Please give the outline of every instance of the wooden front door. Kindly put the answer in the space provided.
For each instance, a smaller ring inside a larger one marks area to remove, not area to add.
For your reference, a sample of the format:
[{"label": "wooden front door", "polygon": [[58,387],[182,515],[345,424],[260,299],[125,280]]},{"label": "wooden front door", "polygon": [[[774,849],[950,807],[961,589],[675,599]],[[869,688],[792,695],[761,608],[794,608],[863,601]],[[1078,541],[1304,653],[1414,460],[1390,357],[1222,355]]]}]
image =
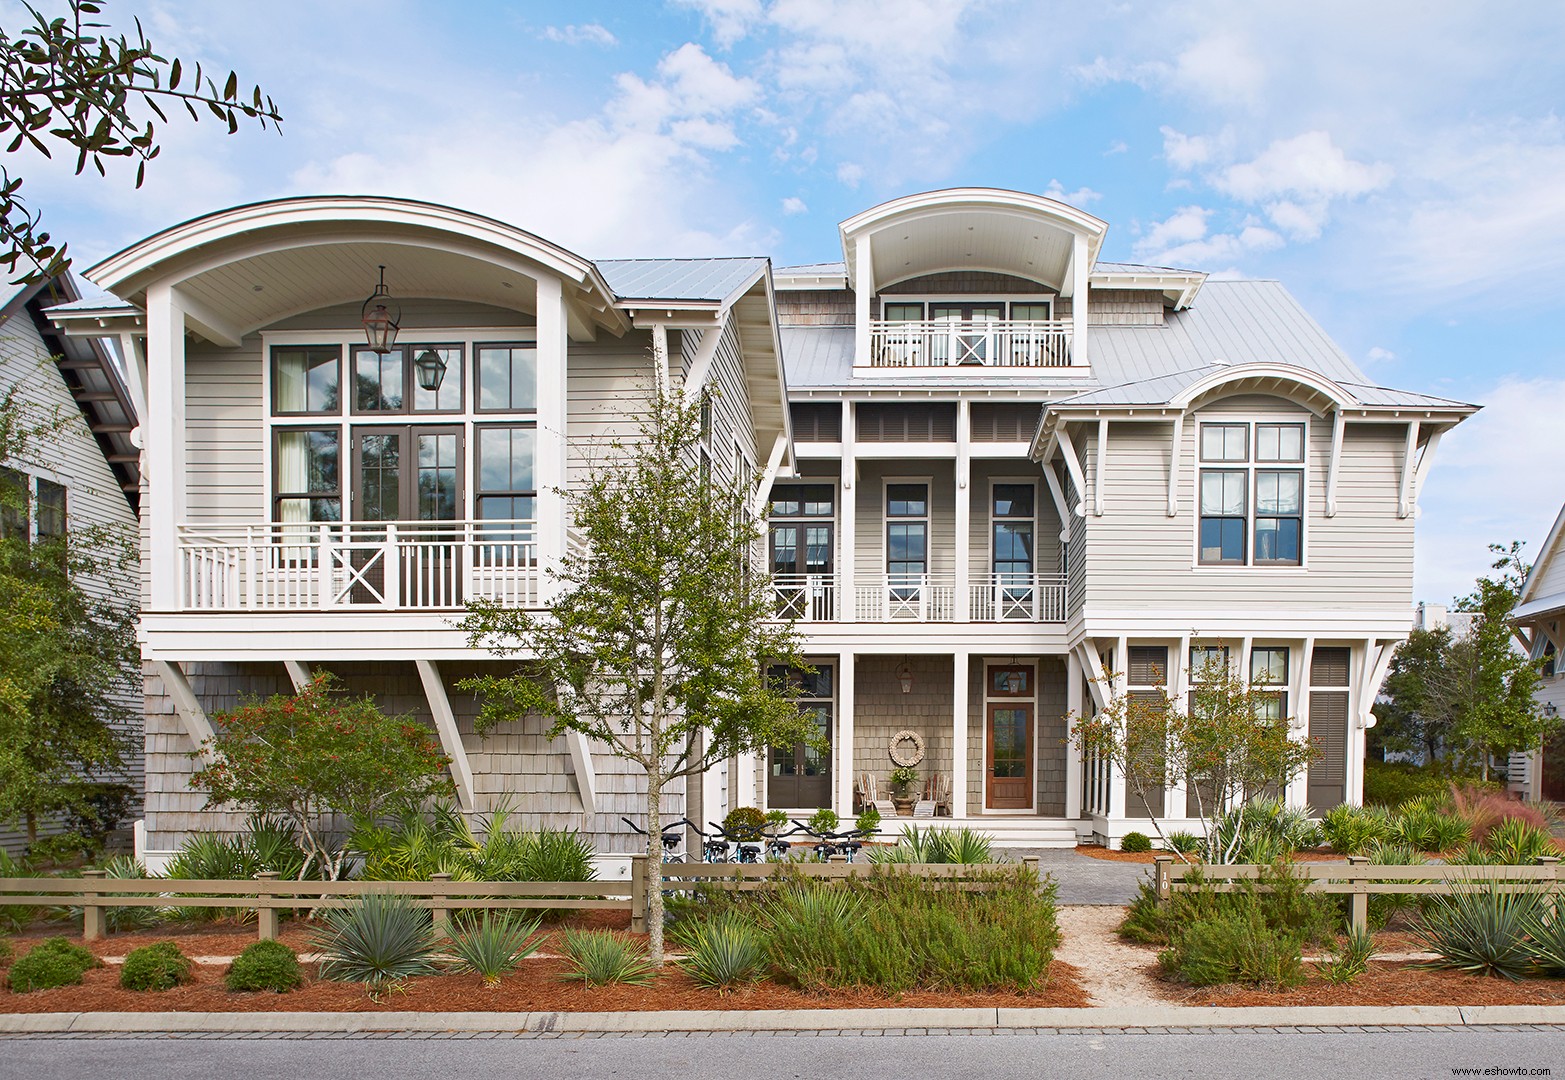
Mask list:
[{"label": "wooden front door", "polygon": [[1030,702],[991,701],[987,707],[986,758],[986,808],[1024,810],[1032,806],[1034,705]]}]

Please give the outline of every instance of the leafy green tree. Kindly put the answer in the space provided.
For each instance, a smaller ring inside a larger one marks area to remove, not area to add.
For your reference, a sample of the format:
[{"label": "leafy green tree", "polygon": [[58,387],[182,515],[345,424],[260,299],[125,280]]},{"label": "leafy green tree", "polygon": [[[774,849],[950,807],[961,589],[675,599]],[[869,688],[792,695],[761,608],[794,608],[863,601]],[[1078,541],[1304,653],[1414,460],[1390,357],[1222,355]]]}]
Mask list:
[{"label": "leafy green tree", "polygon": [[[1150,813],[1158,793],[1167,785],[1183,785],[1196,802],[1210,860],[1227,863],[1243,845],[1246,814],[1218,848],[1213,826],[1225,814],[1258,795],[1285,787],[1306,768],[1318,750],[1311,744],[1292,739],[1288,717],[1274,716],[1277,690],[1263,683],[1249,683],[1221,654],[1212,654],[1194,671],[1183,708],[1160,691],[1116,694],[1094,715],[1074,719],[1074,739],[1083,752],[1108,761],[1125,776],[1127,795],[1140,801],[1165,847],[1172,848],[1157,816]],[[1102,680],[1112,686],[1112,673],[1104,672]]]},{"label": "leafy green tree", "polygon": [[777,620],[767,580],[751,566],[751,554],[761,532],[746,503],[751,494],[733,481],[709,476],[700,459],[700,403],[675,390],[649,389],[638,438],[632,445],[615,445],[582,485],[563,494],[583,542],[553,574],[560,591],[546,611],[535,613],[474,601],[464,624],[472,644],[498,655],[526,658],[514,675],[471,679],[462,684],[484,696],[479,727],[540,715],[552,722],[551,736],[578,731],[638,768],[645,775],[648,821],[649,925],[652,957],[663,962],[663,898],[659,881],[662,796],[668,785],[693,778],[733,754],[818,739],[787,690],[765,674],[770,664],[804,666],[792,627]]},{"label": "leafy green tree", "polygon": [[[257,120],[262,127],[282,122],[279,112],[258,86],[242,96],[237,75],[231,71],[221,86],[197,64],[192,73],[180,59],[165,60],[145,37],[137,20],[134,41],[91,19],[102,12],[105,0],[68,0],[66,16],[47,16],[25,0],[18,6],[27,16],[27,26],[17,34],[0,27],[0,134],[9,137],[8,154],[28,147],[51,158],[51,147],[74,150],[78,175],[90,164],[103,176],[110,158],[136,159],[136,186],[142,186],[146,164],[159,154],[156,123],[168,123],[162,105],[183,106],[193,121],[208,112],[235,133],[241,118]],[[56,244],[19,194],[23,180],[0,165],[0,263],[27,283],[56,276],[68,266],[65,244]]]},{"label": "leafy green tree", "polygon": [[1382,691],[1383,700],[1373,706],[1377,722],[1368,734],[1371,751],[1418,754],[1433,767],[1440,766],[1449,757],[1456,726],[1452,698],[1433,692],[1442,681],[1453,643],[1449,626],[1430,629],[1415,629],[1397,648]]},{"label": "leafy green tree", "polygon": [[[122,781],[136,715],[122,701],[139,676],[139,653],[135,638],[136,600],[114,584],[131,581],[135,556],[134,538],[108,528],[73,524],[70,536],[31,540],[25,530],[0,529],[0,821],[23,821],[31,848],[38,846],[40,822],[63,817],[79,823],[97,823],[97,832],[117,822],[101,822],[99,799]],[[15,386],[0,397],[0,460],[24,460],[45,456],[65,421],[51,412],[29,405]],[[28,520],[29,491],[18,473],[0,469],[0,516],[11,522]],[[90,829],[55,842],[55,847],[91,847]]]},{"label": "leafy green tree", "polygon": [[374,818],[386,811],[454,792],[447,770],[450,762],[429,730],[408,719],[386,716],[370,697],[352,697],[335,689],[331,674],[323,672],[295,696],[275,695],[213,718],[216,734],[202,746],[210,758],[191,778],[191,787],[208,792],[208,807],[235,806],[292,823],[305,859],[298,876],[301,880],[313,871],[332,881],[340,876],[346,852],[345,820]]}]

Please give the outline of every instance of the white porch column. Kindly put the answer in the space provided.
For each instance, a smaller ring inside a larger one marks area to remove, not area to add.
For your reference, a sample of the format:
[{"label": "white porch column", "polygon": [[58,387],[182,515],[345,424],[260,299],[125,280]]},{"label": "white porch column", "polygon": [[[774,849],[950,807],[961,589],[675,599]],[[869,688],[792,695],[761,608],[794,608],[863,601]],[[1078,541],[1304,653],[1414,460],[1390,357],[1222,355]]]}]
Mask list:
[{"label": "white porch column", "polygon": [[837,786],[834,808],[844,823],[851,821],[854,815],[852,811],[855,765],[853,750],[854,740],[854,710],[855,654],[845,651],[839,655],[837,674],[837,740],[832,757]]},{"label": "white porch column", "polygon": [[[1128,643],[1126,638],[1120,637],[1114,641],[1112,659],[1112,680],[1109,687],[1111,698],[1117,698],[1125,692],[1126,675],[1128,666]],[[1110,785],[1109,818],[1124,818],[1128,815],[1127,784],[1123,768],[1110,768]]]},{"label": "white porch column", "polygon": [[[1291,718],[1290,737],[1298,742],[1307,743],[1309,738],[1309,669],[1312,657],[1314,637],[1305,637],[1297,651],[1297,659],[1293,659],[1289,688],[1289,711]],[[1286,793],[1286,804],[1291,807],[1307,808],[1308,798],[1308,768],[1300,771],[1288,786]]]},{"label": "white porch column", "polygon": [[956,585],[955,618],[958,623],[967,623],[971,618],[971,532],[970,528],[971,508],[971,427],[970,402],[964,398],[958,402],[957,425],[957,455],[955,461],[955,579]]},{"label": "white porch column", "polygon": [[855,326],[855,353],[853,361],[855,365],[869,365],[871,357],[871,336],[872,302],[874,290],[873,269],[870,237],[866,234],[855,241],[854,255]]},{"label": "white porch column", "polygon": [[1081,752],[1074,739],[1075,722],[1084,712],[1082,665],[1075,650],[1066,653],[1067,685],[1066,689],[1067,717],[1066,771],[1065,782],[1065,816],[1069,819],[1080,818],[1082,806],[1082,763]]},{"label": "white porch column", "polygon": [[856,557],[856,433],[853,401],[842,401],[841,436],[842,455],[840,469],[841,494],[837,525],[838,543],[837,579],[840,584],[837,619],[842,622],[856,621],[855,563]]},{"label": "white porch column", "polygon": [[[567,313],[560,279],[545,275],[537,279],[536,327],[537,333],[537,424],[535,468],[537,535],[540,571],[558,567],[566,549],[567,524],[565,502],[555,489],[563,489],[567,482]],[[540,582],[539,598],[546,603],[553,598],[558,587],[546,573]]]},{"label": "white porch column", "polygon": [[145,509],[149,532],[150,610],[160,612],[180,609],[180,571],[177,525],[187,519],[186,449],[185,320],[172,286],[159,284],[147,288],[147,412],[141,423],[145,444],[144,457],[148,482],[148,503]]},{"label": "white porch column", "polygon": [[969,704],[970,654],[965,650],[958,650],[953,657],[953,726],[951,771],[952,794],[952,816],[963,817],[967,813]]},{"label": "white porch column", "polygon": [[1085,236],[1077,235],[1073,240],[1070,270],[1072,283],[1072,365],[1083,366],[1088,364],[1088,318],[1089,286],[1088,245]]}]

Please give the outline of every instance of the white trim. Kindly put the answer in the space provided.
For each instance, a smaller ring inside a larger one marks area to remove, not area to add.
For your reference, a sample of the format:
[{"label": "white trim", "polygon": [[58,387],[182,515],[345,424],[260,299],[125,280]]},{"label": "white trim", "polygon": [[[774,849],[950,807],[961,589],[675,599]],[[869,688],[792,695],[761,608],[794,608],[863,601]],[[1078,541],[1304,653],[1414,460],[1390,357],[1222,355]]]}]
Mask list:
[{"label": "white trim", "polygon": [[307,663],[296,659],[284,659],[283,663],[287,674],[296,694],[302,692],[312,682],[312,673]]},{"label": "white trim", "polygon": [[769,516],[765,513],[773,486],[788,448],[788,437],[780,432],[776,437],[761,479],[758,484],[753,498],[751,511],[753,515],[760,516],[763,520]]},{"label": "white trim", "polygon": [[1107,452],[1109,429],[1109,420],[1101,417],[1098,422],[1096,454],[1096,471],[1093,489],[1094,495],[1094,515],[1100,517],[1105,514],[1105,499]]},{"label": "white trim", "polygon": [[419,659],[415,663],[435,725],[445,753],[450,759],[450,769],[461,809],[470,812],[476,809],[474,785],[471,766],[435,660]]},{"label": "white trim", "polygon": [[727,325],[726,314],[716,326],[702,330],[700,341],[687,369],[682,385],[687,393],[693,390],[698,392],[704,388],[712,366],[716,351]]},{"label": "white trim", "polygon": [[[834,696],[837,715],[837,740],[834,745],[833,766],[837,783],[835,810],[844,822],[853,819],[852,806],[855,772],[855,684],[856,654],[850,650],[844,650],[838,654],[834,685]],[[845,752],[840,755],[836,752],[839,747]]]},{"label": "white trim", "polygon": [[567,749],[578,787],[578,793],[582,803],[584,813],[589,815],[597,812],[597,788],[595,766],[591,750],[585,735],[579,731],[568,730],[565,735]]},{"label": "white trim", "polygon": [[1070,511],[1066,503],[1062,486],[1052,464],[1047,462],[1042,464],[1042,471],[1051,497],[1061,524],[1058,541],[1062,546],[1069,543],[1069,533]]},{"label": "white trim", "polygon": [[1412,505],[1411,510],[1416,513],[1422,488],[1432,465],[1434,456],[1443,435],[1443,429],[1435,429],[1426,440],[1416,468],[1411,496]]},{"label": "white trim", "polygon": [[1336,409],[1333,416],[1333,427],[1325,497],[1326,503],[1325,513],[1328,518],[1336,517],[1337,509],[1337,488],[1340,472],[1346,422],[1346,417],[1342,409]]},{"label": "white trim", "polygon": [[1415,419],[1408,423],[1402,463],[1397,516],[1404,519],[1412,514],[1414,479],[1417,463],[1416,459],[1420,422]]},{"label": "white trim", "polygon": [[[882,476],[881,480],[878,511],[881,524],[879,540],[881,553],[880,564],[880,575],[889,575],[889,525],[894,521],[898,523],[913,523],[922,521],[926,527],[925,540],[924,573],[926,577],[934,574],[934,523],[933,476],[928,474],[920,476]],[[923,516],[899,516],[893,519],[889,514],[889,503],[888,489],[892,484],[921,485],[925,488],[925,512]]]},{"label": "white trim", "polygon": [[1178,486],[1183,448],[1182,444],[1184,420],[1184,413],[1173,416],[1170,450],[1166,515],[1171,518],[1177,516],[1178,508]]},{"label": "white trim", "polygon": [[1076,488],[1080,500],[1074,509],[1077,516],[1086,517],[1086,506],[1087,488],[1081,463],[1077,457],[1073,442],[1065,426],[1061,425],[1057,432],[1057,440],[1064,457],[1068,474]]},{"label": "white trim", "polygon": [[[1224,571],[1271,575],[1302,574],[1310,569],[1310,496],[1312,433],[1309,417],[1292,413],[1245,412],[1232,414],[1212,414],[1196,417],[1194,455],[1194,494],[1191,569],[1200,575]],[[1255,558],[1255,531],[1257,520],[1257,499],[1256,476],[1259,471],[1297,471],[1301,477],[1300,506],[1300,559],[1298,563],[1256,563]],[[1243,563],[1204,563],[1201,559],[1201,498],[1202,476],[1205,471],[1244,473],[1246,486],[1245,559]],[[1302,427],[1300,461],[1261,462],[1257,458],[1257,427],[1274,425]],[[1241,426],[1245,426],[1247,455],[1244,461],[1204,461],[1201,456],[1202,430],[1207,426]]]}]

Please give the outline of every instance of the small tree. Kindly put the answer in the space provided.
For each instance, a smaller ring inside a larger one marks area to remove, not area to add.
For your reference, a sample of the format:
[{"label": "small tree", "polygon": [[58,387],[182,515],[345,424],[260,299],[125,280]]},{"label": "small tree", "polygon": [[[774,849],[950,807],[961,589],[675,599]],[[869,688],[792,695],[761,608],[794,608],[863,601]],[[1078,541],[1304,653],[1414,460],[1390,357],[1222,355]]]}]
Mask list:
[{"label": "small tree", "polygon": [[[39,844],[39,822],[61,816],[107,829],[117,822],[102,822],[95,803],[114,785],[127,792],[123,779],[135,713],[125,704],[139,671],[134,598],[115,585],[133,581],[134,539],[109,528],[72,523],[70,537],[30,538],[24,530],[0,531],[0,821],[23,821],[31,848]],[[22,391],[13,386],[0,399],[0,461],[47,458],[65,422],[52,412],[26,403]],[[0,469],[0,514],[9,522],[27,522],[30,511],[29,492],[16,473]],[[68,835],[55,845],[90,848],[93,835]]]},{"label": "small tree", "polygon": [[305,860],[298,876],[302,879],[314,869],[331,881],[339,878],[346,853],[344,822],[356,818],[373,818],[388,809],[451,793],[454,788],[447,772],[450,763],[430,731],[409,719],[385,716],[370,697],[352,697],[335,690],[331,674],[321,673],[295,696],[276,695],[214,718],[219,732],[203,746],[211,758],[191,779],[191,786],[207,792],[209,808],[235,805],[292,822]]},{"label": "small tree", "polygon": [[[1127,793],[1140,799],[1165,847],[1171,847],[1157,816],[1151,813],[1154,794],[1169,785],[1183,785],[1195,800],[1206,843],[1207,858],[1227,863],[1242,844],[1244,823],[1241,819],[1221,850],[1214,846],[1214,826],[1225,814],[1265,791],[1284,788],[1306,768],[1316,748],[1291,738],[1288,718],[1273,716],[1276,690],[1246,680],[1220,655],[1213,654],[1194,671],[1186,707],[1180,710],[1162,691],[1115,695],[1094,715],[1075,719],[1074,737],[1081,750],[1107,760],[1125,776]],[[1103,683],[1113,685],[1112,673],[1104,672]]]},{"label": "small tree", "polygon": [[647,862],[651,956],[660,964],[663,956],[663,900],[660,882],[661,801],[665,789],[734,754],[819,739],[785,687],[766,677],[767,664],[804,665],[791,627],[778,622],[767,581],[749,563],[760,530],[747,504],[750,494],[735,481],[711,476],[701,457],[701,403],[657,386],[646,394],[646,412],[635,445],[616,445],[578,489],[563,493],[583,542],[552,575],[561,591],[545,612],[531,613],[473,601],[464,624],[471,643],[499,655],[529,657],[515,675],[469,679],[461,685],[484,696],[480,727],[536,715],[552,721],[551,738],[570,730],[584,734],[644,772],[648,817]]},{"label": "small tree", "polygon": [[[135,42],[90,19],[102,12],[103,0],[68,0],[68,16],[46,16],[24,0],[20,6],[31,22],[17,35],[0,28],[0,132],[8,138],[7,153],[28,147],[50,158],[52,146],[74,150],[78,175],[90,164],[102,176],[106,159],[135,158],[137,187],[143,183],[146,164],[160,153],[154,121],[168,122],[160,103],[184,107],[193,121],[208,112],[235,133],[241,117],[256,120],[263,127],[282,122],[279,112],[258,86],[242,97],[237,75],[230,71],[222,88],[196,64],[193,73],[176,57],[171,61],[156,53],[137,21]],[[55,244],[19,195],[22,180],[0,166],[0,264],[29,282],[59,275],[69,264],[64,244]]]}]

